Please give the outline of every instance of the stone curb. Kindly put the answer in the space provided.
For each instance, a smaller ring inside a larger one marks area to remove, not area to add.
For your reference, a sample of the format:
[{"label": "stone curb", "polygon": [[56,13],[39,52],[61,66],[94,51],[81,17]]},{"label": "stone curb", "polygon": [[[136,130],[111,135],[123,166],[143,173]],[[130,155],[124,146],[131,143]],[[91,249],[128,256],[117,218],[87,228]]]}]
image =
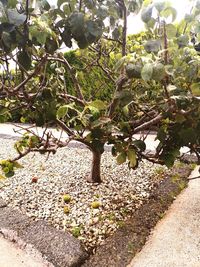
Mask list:
[{"label": "stone curb", "polygon": [[43,221],[34,221],[27,216],[18,211],[6,206],[6,203],[0,199],[0,234],[5,238],[13,242],[20,248],[27,252],[27,254],[32,255],[36,258],[42,261],[45,267],[79,267],[84,262],[88,255],[84,250],[79,240],[74,238],[73,236],[66,232],[60,231],[49,225]]}]

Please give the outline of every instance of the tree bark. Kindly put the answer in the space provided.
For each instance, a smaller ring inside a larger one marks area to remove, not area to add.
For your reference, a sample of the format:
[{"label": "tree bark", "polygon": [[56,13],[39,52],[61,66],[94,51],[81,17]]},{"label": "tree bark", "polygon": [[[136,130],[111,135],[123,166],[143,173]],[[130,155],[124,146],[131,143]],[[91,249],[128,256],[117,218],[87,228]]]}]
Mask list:
[{"label": "tree bark", "polygon": [[87,179],[87,181],[91,183],[100,183],[102,182],[101,177],[101,156],[102,154],[100,152],[96,151],[92,151],[92,157],[93,155],[91,170],[90,176]]}]

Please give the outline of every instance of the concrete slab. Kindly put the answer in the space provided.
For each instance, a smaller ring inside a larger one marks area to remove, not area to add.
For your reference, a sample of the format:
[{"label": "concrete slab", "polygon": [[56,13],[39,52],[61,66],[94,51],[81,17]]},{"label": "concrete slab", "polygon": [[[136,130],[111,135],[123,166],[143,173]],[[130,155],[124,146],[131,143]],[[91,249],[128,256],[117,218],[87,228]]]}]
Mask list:
[{"label": "concrete slab", "polygon": [[[199,267],[200,265],[200,178],[195,179],[191,179],[187,188],[180,194],[161,221],[157,225],[148,241],[139,254],[137,254],[130,264],[126,267]],[[191,174],[189,178],[193,178],[199,176],[198,166]]]},{"label": "concrete slab", "polygon": [[31,256],[24,251],[19,248],[16,247],[15,244],[6,240],[1,236],[0,237],[0,266],[3,267],[47,267],[47,265],[43,263],[39,260],[32,256]]},{"label": "concrete slab", "polygon": [[[35,262],[41,262],[42,265],[30,265],[30,267],[36,266],[41,267],[76,267],[80,266],[83,261],[87,258],[87,254],[84,250],[79,240],[75,238],[67,232],[60,231],[49,225],[43,221],[34,221],[26,216],[20,212],[9,207],[4,206],[3,201],[0,210],[0,235],[6,239],[13,242],[16,246],[17,251],[13,251],[13,258],[16,258],[19,253],[19,261],[25,257],[26,255],[30,255],[30,258],[35,259]],[[6,262],[9,261],[8,254],[5,254],[4,259],[5,260],[4,264],[0,264],[0,267],[5,267]],[[9,244],[2,241],[2,247],[8,247],[8,253],[9,251]],[[29,265],[22,265],[23,267],[29,267]],[[10,243],[11,249],[13,244]],[[0,251],[1,249],[1,243],[0,245]],[[7,266],[13,266],[12,264]],[[24,260],[25,264],[27,262]]]},{"label": "concrete slab", "polygon": [[[15,132],[20,129],[18,126],[29,127],[31,127],[31,131],[32,129],[33,131],[41,136],[43,135],[44,128],[40,127],[32,127],[34,126],[30,124],[14,123],[16,124],[8,123],[0,123],[0,137],[3,138],[9,138],[16,139],[20,138],[24,132],[25,131]],[[159,142],[156,138],[156,134],[152,132],[145,138],[146,150],[147,152],[154,151],[159,143]],[[56,138],[60,138],[61,136],[61,140],[65,140],[68,139],[68,135],[64,132],[55,128],[48,128]],[[76,147],[83,148],[86,147],[82,144],[78,142],[74,141],[70,141],[69,146],[72,147]],[[181,149],[181,153],[186,153],[189,151],[188,148],[184,147],[182,148]],[[105,150],[110,152],[112,145],[107,145],[106,143],[105,148]],[[136,139],[140,139],[144,135],[140,134],[137,134],[133,136]],[[85,135],[88,133],[86,130]]]},{"label": "concrete slab", "polygon": [[[25,132],[23,130],[19,132],[16,131],[20,129],[18,126],[29,127],[36,133],[42,136],[44,129],[45,128],[39,127],[33,127],[33,125],[29,124],[24,124],[18,123],[14,124],[10,123],[0,123],[0,137],[5,138],[10,138],[14,137],[15,139],[21,137],[21,133],[22,134]],[[149,134],[145,142],[147,147],[147,150],[154,151],[157,146],[159,142],[158,140],[155,140],[156,135],[154,134]],[[65,140],[69,137],[68,136],[67,134],[63,132],[62,135],[61,134],[61,130],[60,130],[53,128],[48,128],[48,130],[52,132],[55,137],[60,138],[60,136],[62,136],[61,140],[62,139]],[[135,136],[134,134],[134,138],[138,139],[142,136],[140,134],[136,134]],[[76,144],[78,142],[73,141],[69,142],[72,143],[72,146]],[[108,145],[106,145],[107,149],[107,151],[110,146]],[[87,133],[88,132],[84,133],[87,134]],[[79,145],[80,147],[80,142]]]}]

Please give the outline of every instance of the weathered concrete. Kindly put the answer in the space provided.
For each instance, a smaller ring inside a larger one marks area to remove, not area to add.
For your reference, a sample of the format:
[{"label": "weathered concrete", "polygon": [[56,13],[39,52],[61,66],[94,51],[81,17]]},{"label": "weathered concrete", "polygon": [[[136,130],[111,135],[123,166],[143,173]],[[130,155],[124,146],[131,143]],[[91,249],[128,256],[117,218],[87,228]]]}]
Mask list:
[{"label": "weathered concrete", "polygon": [[28,254],[33,256],[41,262],[46,266],[51,267],[51,266],[58,267],[71,267],[80,266],[87,256],[82,247],[79,240],[76,239],[68,233],[60,231],[48,225],[43,221],[36,222],[32,220],[25,215],[20,213],[20,212],[7,207],[3,207],[5,208],[0,208],[0,233],[2,236],[10,241],[14,242],[17,246]]},{"label": "weathered concrete", "polygon": [[[157,225],[148,241],[141,251],[132,261],[127,267],[177,267],[200,267],[200,178],[190,180],[188,187],[177,198],[164,217]],[[190,178],[199,176],[198,168],[191,174]]]},{"label": "weathered concrete", "polygon": [[3,208],[7,206],[7,203],[3,200],[0,198],[0,208]]},{"label": "weathered concrete", "polygon": [[0,266],[3,267],[47,267],[47,265],[42,261],[41,261],[33,256],[31,256],[24,251],[19,248],[17,248],[15,244],[10,242],[7,240],[5,240],[0,234]]}]

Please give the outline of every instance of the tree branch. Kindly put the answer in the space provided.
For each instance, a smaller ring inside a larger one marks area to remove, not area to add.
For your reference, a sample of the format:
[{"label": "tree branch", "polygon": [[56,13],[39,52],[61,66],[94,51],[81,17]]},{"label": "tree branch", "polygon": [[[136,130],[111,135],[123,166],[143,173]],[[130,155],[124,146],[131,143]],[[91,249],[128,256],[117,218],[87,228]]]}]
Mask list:
[{"label": "tree branch", "polygon": [[70,99],[76,102],[82,106],[85,107],[85,102],[77,97],[64,93],[59,96],[61,96],[67,99]]},{"label": "tree branch", "polygon": [[82,93],[81,88],[78,81],[76,77],[73,69],[69,63],[64,57],[60,56],[61,57],[49,57],[48,60],[52,60],[57,61],[62,63],[66,66],[67,70],[68,71],[70,75],[76,90],[76,92],[78,96],[78,98],[82,100],[84,103],[84,97]]},{"label": "tree branch", "polygon": [[135,128],[134,127],[133,134],[139,133],[137,132],[143,131],[149,128],[149,127],[158,123],[163,119],[163,115],[161,114],[158,115],[149,121],[144,123],[141,125]]},{"label": "tree branch", "polygon": [[65,123],[64,124],[61,120],[57,119],[55,120],[59,127],[64,131],[70,136],[74,136],[75,135],[73,131],[71,131],[71,129],[67,127]]},{"label": "tree branch", "polygon": [[115,97],[117,92],[119,92],[123,90],[123,86],[128,79],[126,76],[120,76],[119,80],[117,82],[116,88],[115,92],[114,97],[111,104],[109,108],[108,115],[108,117],[112,117],[113,114],[116,108],[119,101],[119,99]]},{"label": "tree branch", "polygon": [[46,61],[47,60],[47,56],[46,56],[42,58],[40,62],[35,69],[32,74],[31,74],[22,82],[11,91],[12,90],[7,90],[10,92],[8,93],[13,93],[13,94],[17,92],[32,78],[39,73],[40,70],[42,66]]}]

